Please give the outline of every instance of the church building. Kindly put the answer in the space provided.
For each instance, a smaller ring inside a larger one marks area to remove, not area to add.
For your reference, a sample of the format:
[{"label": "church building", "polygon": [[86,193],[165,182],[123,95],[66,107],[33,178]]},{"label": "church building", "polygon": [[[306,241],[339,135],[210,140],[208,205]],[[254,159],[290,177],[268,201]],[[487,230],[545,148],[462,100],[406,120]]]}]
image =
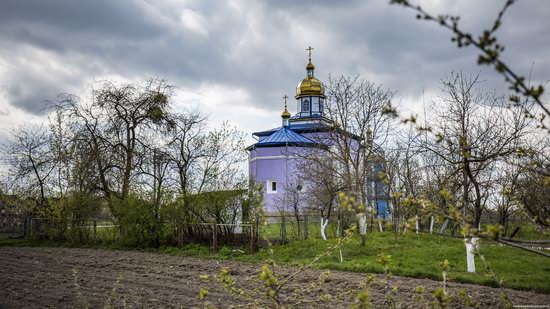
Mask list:
[{"label": "church building", "polygon": [[[326,97],[324,84],[314,76],[315,67],[311,61],[311,46],[309,52],[309,61],[306,66],[306,76],[297,85],[295,94],[296,104],[296,112],[293,116],[288,110],[286,94],[284,98],[284,110],[280,117],[283,124],[279,127],[252,133],[257,142],[247,148],[249,152],[249,177],[257,184],[263,184],[264,202],[267,212],[271,213],[289,210],[288,200],[285,196],[291,192],[308,191],[304,188],[307,181],[300,171],[304,164],[304,156],[299,155],[315,150],[323,149],[323,135],[336,129],[334,123],[325,112]],[[379,218],[389,218],[389,208],[385,185],[376,176],[368,178],[368,185],[369,199]],[[375,175],[384,169],[383,152],[380,147],[376,147],[376,159],[371,165],[374,172],[369,175]],[[311,205],[307,205],[308,201],[304,198],[298,205],[303,209]],[[362,141],[356,136],[357,145],[362,145]]]}]

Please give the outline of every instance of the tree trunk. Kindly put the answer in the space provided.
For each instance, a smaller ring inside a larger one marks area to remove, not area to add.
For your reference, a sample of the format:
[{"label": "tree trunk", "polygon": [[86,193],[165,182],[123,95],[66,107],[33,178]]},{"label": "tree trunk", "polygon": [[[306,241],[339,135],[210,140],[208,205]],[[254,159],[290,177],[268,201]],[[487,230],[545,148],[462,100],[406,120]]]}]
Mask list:
[{"label": "tree trunk", "polygon": [[363,247],[364,246],[366,241],[367,227],[367,218],[366,213],[359,213],[358,215],[357,213],[358,223],[358,228],[360,236],[360,243]]},{"label": "tree trunk", "polygon": [[465,239],[466,252],[467,262],[467,272],[471,273],[475,273],[476,272],[475,267],[475,260],[474,258],[476,251],[480,250],[479,249],[479,238],[477,237],[470,237],[472,238]]},{"label": "tree trunk", "polygon": [[303,235],[304,239],[307,239],[308,237],[308,217],[306,214],[304,217],[304,228],[303,232],[304,231]]},{"label": "tree trunk", "polygon": [[285,244],[286,242],[286,222],[284,214],[282,217],[281,230],[281,240],[282,244]]},{"label": "tree trunk", "polygon": [[442,235],[444,234],[446,229],[449,222],[449,219],[448,218],[446,219],[445,220],[439,231],[439,234]]},{"label": "tree trunk", "polygon": [[323,239],[323,240],[327,240],[326,233],[326,228],[328,224],[329,220],[322,217],[321,218],[321,235]]}]

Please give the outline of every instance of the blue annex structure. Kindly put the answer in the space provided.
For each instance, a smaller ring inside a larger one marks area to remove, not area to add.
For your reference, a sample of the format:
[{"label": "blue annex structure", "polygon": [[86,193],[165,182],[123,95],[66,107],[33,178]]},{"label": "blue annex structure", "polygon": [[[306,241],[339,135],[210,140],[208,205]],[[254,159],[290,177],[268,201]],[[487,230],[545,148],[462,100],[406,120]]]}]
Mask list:
[{"label": "blue annex structure", "polygon": [[[249,152],[249,177],[258,184],[262,184],[264,188],[264,200],[267,212],[285,211],[285,195],[290,188],[302,190],[301,182],[305,178],[301,174],[298,167],[304,159],[292,154],[301,153],[306,153],[312,149],[321,149],[328,146],[323,144],[323,136],[335,130],[334,122],[325,114],[325,87],[314,75],[315,66],[311,63],[311,48],[309,62],[306,67],[307,76],[298,83],[296,90],[296,112],[293,116],[288,110],[285,97],[285,106],[282,115],[282,126],[268,130],[252,133],[258,142],[246,148]],[[385,170],[384,150],[372,143],[372,133],[366,142],[373,150],[368,163],[370,171],[367,180],[367,193],[371,209],[376,212],[378,218],[386,219],[390,218],[389,207],[389,200],[386,187],[379,177],[381,171]],[[351,142],[355,143],[356,147],[366,147],[366,143],[358,137],[353,135]]]},{"label": "blue annex structure", "polygon": [[368,200],[371,201],[371,205],[374,211],[376,211],[376,216],[381,219],[390,219],[391,216],[389,204],[390,202],[387,185],[381,180],[380,174],[386,170],[384,152],[382,148],[376,145],[374,145],[373,153],[374,153],[370,161],[371,162],[372,170],[369,174],[367,182],[368,190]]}]

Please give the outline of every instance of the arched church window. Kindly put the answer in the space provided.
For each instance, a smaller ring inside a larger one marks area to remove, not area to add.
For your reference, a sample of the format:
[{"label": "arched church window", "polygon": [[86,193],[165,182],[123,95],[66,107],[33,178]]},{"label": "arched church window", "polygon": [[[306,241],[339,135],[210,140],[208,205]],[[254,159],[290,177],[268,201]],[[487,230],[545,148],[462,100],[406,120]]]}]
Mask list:
[{"label": "arched church window", "polygon": [[303,101],[303,106],[302,111],[305,112],[309,112],[310,108],[309,102],[307,99]]}]

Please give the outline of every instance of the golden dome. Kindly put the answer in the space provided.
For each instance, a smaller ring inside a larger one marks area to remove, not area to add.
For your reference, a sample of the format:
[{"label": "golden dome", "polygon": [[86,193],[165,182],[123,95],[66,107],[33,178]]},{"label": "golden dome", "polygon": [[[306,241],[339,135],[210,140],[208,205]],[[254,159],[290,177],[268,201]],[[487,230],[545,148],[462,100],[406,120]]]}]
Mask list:
[{"label": "golden dome", "polygon": [[307,77],[302,80],[296,87],[296,98],[303,96],[307,96],[311,95],[316,96],[322,96],[324,99],[324,86],[319,80],[314,77],[314,71],[315,67],[311,61],[311,51],[314,49],[310,46],[307,50],[309,52],[308,57],[309,60],[307,66],[306,64]]},{"label": "golden dome", "polygon": [[283,119],[287,119],[291,117],[291,115],[288,110],[287,107],[286,103],[285,102],[285,107],[283,113],[282,112],[281,116]]},{"label": "golden dome", "polygon": [[326,97],[324,95],[324,86],[319,80],[312,76],[308,76],[298,83],[297,87],[296,88],[296,98],[303,96],[310,95]]}]

